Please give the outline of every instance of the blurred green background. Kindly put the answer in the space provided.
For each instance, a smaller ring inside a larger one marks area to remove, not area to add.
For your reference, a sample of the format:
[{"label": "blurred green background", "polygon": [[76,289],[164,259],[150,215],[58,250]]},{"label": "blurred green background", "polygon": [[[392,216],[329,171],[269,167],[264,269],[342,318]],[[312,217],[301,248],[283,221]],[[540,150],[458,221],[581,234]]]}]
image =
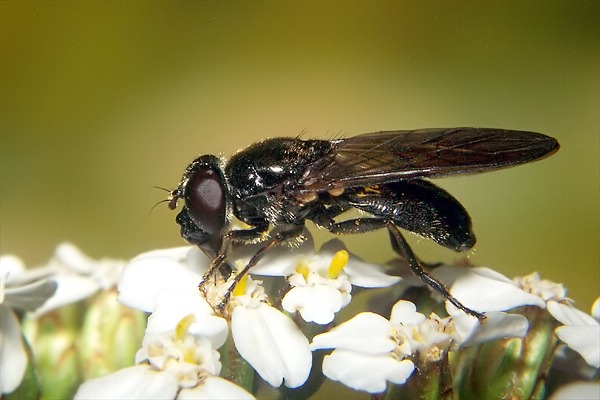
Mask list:
[{"label": "blurred green background", "polygon": [[[200,153],[229,154],[261,138],[284,135],[323,138],[381,130],[431,127],[480,126],[540,131],[556,137],[563,147],[558,154],[541,162],[499,172],[436,181],[460,199],[473,217],[478,243],[471,260],[513,276],[536,270],[549,279],[565,283],[581,308],[587,310],[600,291],[599,260],[600,14],[598,1],[464,2],[103,2],[18,2],[0,2],[1,253],[16,253],[32,265],[45,261],[58,243],[68,239],[92,256],[130,257],[144,250],[183,244],[171,213],[164,204],[150,212],[150,208],[166,195],[152,186],[174,187],[187,163]],[[383,262],[393,257],[385,232],[347,239],[350,248],[368,259]],[[412,237],[417,254],[429,261],[454,259],[458,255]]]}]

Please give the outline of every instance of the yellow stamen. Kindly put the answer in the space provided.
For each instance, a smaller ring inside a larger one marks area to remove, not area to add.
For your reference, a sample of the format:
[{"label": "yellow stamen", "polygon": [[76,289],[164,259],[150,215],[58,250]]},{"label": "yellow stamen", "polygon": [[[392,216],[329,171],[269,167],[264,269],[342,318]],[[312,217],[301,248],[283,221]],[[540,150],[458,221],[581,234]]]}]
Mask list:
[{"label": "yellow stamen", "polygon": [[245,294],[247,283],[248,277],[247,273],[241,277],[241,278],[235,287],[232,293],[235,296],[240,296]]},{"label": "yellow stamen", "polygon": [[333,279],[337,278],[343,269],[347,265],[349,258],[349,253],[345,250],[341,250],[336,252],[333,257],[330,264],[327,275],[328,278]]},{"label": "yellow stamen", "polygon": [[174,339],[177,340],[182,341],[187,335],[190,326],[194,321],[195,323],[195,316],[192,314],[190,314],[183,318],[177,323],[174,334]]},{"label": "yellow stamen", "polygon": [[306,281],[307,280],[310,272],[310,268],[308,267],[306,263],[302,262],[298,264],[298,265],[296,268],[296,272],[302,274],[302,275]]},{"label": "yellow stamen", "polygon": [[183,361],[191,364],[195,364],[198,361],[196,352],[197,348],[194,346],[190,347],[188,347],[184,349],[183,350]]}]

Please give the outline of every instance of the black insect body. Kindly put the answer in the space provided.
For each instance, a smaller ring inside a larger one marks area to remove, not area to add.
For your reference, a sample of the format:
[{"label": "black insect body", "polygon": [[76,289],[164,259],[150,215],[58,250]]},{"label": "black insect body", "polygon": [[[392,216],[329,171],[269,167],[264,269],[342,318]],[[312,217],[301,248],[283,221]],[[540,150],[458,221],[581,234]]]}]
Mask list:
[{"label": "black insect body", "polygon": [[[224,267],[233,243],[247,243],[263,240],[263,245],[236,277],[236,283],[270,248],[301,237],[307,219],[335,234],[361,233],[384,228],[388,229],[393,248],[405,258],[416,275],[458,308],[481,319],[481,314],[464,306],[450,294],[443,284],[424,270],[398,228],[419,234],[455,251],[464,251],[473,247],[475,240],[469,215],[459,202],[446,191],[423,179],[491,170],[529,162],[554,153],[560,147],[555,139],[538,133],[484,128],[454,128],[377,132],[336,140],[302,140],[298,138],[277,138],[264,140],[236,153],[224,166],[217,157],[210,155],[200,156],[187,167],[177,188],[171,191],[168,201],[169,208],[175,209],[180,198],[186,201],[176,220],[185,239],[215,256],[199,287],[220,268]],[[341,214],[353,208],[366,212],[368,216],[337,221]],[[232,214],[251,228],[241,230],[227,229]]]}]

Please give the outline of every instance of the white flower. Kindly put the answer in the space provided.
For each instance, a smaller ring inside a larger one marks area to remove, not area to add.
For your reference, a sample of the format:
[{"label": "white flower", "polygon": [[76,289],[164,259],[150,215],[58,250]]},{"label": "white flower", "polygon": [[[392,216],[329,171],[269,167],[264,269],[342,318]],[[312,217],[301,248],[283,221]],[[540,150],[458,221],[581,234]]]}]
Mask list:
[{"label": "white flower", "polygon": [[40,274],[36,271],[30,271],[26,270],[22,261],[14,256],[6,255],[0,257],[0,371],[0,389],[3,394],[12,392],[21,384],[28,362],[27,353],[21,335],[21,327],[17,316],[13,310],[33,312],[40,308],[56,292],[57,284],[54,280],[48,278],[47,273]]},{"label": "white flower", "polygon": [[468,308],[485,314],[486,318],[481,321],[476,318],[461,311],[449,302],[446,302],[446,309],[453,318],[454,339],[459,346],[463,347],[503,338],[516,337],[522,337],[527,333],[529,326],[526,317],[518,314],[509,314],[502,312],[513,308],[526,305],[533,305],[543,308],[546,304],[541,298],[520,288],[518,284],[498,272],[485,267],[477,267],[469,268],[458,266],[445,265],[435,269],[434,274],[449,287],[452,295]]},{"label": "white flower", "polygon": [[485,320],[480,321],[474,317],[461,312],[458,312],[452,316],[454,332],[454,338],[460,347],[465,347],[483,343],[499,339],[516,338],[522,338],[527,334],[529,327],[528,319],[524,316],[519,314],[511,314],[503,312],[487,312]]},{"label": "white flower", "polygon": [[292,320],[278,310],[267,304],[263,288],[246,276],[236,287],[230,306],[233,310],[231,314],[231,328],[235,346],[240,354],[256,371],[266,382],[275,387],[279,387],[283,382],[287,387],[294,388],[303,385],[309,376],[312,364],[312,354],[309,347],[309,342]]},{"label": "white flower", "polygon": [[198,289],[198,284],[208,264],[206,257],[195,247],[187,246],[163,250],[157,250],[142,254],[131,260],[124,270],[118,286],[119,296],[119,301],[127,306],[147,312],[152,313],[148,319],[146,334],[172,330],[181,319],[188,315],[194,315],[194,321],[189,328],[191,334],[209,339],[215,348],[221,347],[227,338],[227,321],[215,315],[212,307],[202,295]]},{"label": "white flower", "polygon": [[347,264],[349,255],[346,251],[338,251],[329,262],[325,257],[316,255],[297,265],[294,273],[288,277],[288,281],[292,287],[286,294],[282,300],[282,308],[291,313],[298,311],[304,320],[308,322],[315,322],[319,324],[327,324],[331,322],[337,312],[351,302],[351,285],[346,274],[342,272],[342,268]]},{"label": "white flower", "polygon": [[592,316],[586,314],[574,307],[571,300],[566,297],[566,291],[562,285],[548,280],[542,280],[537,272],[523,277],[515,278],[515,282],[525,290],[539,297],[546,302],[546,307],[549,313],[558,321],[564,325],[556,328],[555,333],[557,337],[582,356],[588,364],[596,368],[600,368],[600,296],[594,303],[592,307]]},{"label": "white flower", "polygon": [[79,399],[114,398],[126,399],[149,398],[159,399],[216,398],[230,398],[253,399],[252,395],[236,385],[217,376],[220,371],[219,353],[213,349],[210,341],[190,334],[188,330],[194,319],[193,314],[180,320],[174,331],[149,334],[145,336],[142,346],[136,356],[136,365],[103,377],[88,381],[81,385],[74,398]]},{"label": "white flower", "polygon": [[502,312],[490,312],[486,314],[486,319],[481,321],[474,317],[461,312],[442,319],[433,313],[428,318],[417,312],[414,304],[404,301],[400,301],[393,307],[390,321],[395,327],[398,335],[403,335],[406,351],[411,354],[417,353],[428,360],[436,360],[436,356],[442,355],[442,350],[449,349],[453,350],[460,348],[504,338],[517,337],[523,337],[527,333],[528,323],[524,316],[507,314]]},{"label": "white flower", "polygon": [[315,336],[311,345],[312,350],[330,348],[336,349],[323,360],[323,371],[325,375],[355,389],[375,393],[385,390],[387,382],[402,384],[408,379],[414,368],[413,359],[418,356],[421,362],[434,362],[439,360],[446,351],[465,346],[506,337],[524,336],[527,329],[527,320],[522,316],[493,312],[488,314],[488,318],[481,323],[474,317],[462,313],[441,319],[434,313],[428,318],[416,311],[416,307],[413,303],[401,300],[393,306],[390,321],[374,313],[361,313],[328,332]]},{"label": "white flower", "polygon": [[[213,308],[217,306],[230,287],[233,277],[227,282],[211,280],[207,282],[202,292],[198,290],[198,284],[208,264],[206,257],[195,247],[183,247],[172,249],[152,251],[136,257],[126,267],[119,285],[120,301],[126,305],[153,313],[149,318],[146,335],[172,329],[179,319],[189,314],[195,315],[189,329],[190,334],[210,340],[215,348],[219,348],[225,341],[228,327],[225,319],[215,315]],[[225,314],[231,316],[232,337],[240,355],[270,384],[279,386],[284,382],[287,387],[298,387],[306,381],[311,367],[312,357],[307,340],[290,318],[267,304],[264,289],[258,282],[249,279],[239,283],[228,304]]]},{"label": "white flower", "polygon": [[297,249],[291,254],[289,249],[283,247],[265,257],[257,267],[249,272],[254,275],[286,276],[291,287],[282,300],[282,305],[285,310],[291,313],[298,311],[305,321],[321,324],[329,324],[334,318],[336,313],[350,303],[352,286],[367,287],[387,287],[399,282],[400,278],[386,274],[381,266],[364,262],[358,257],[348,252],[342,242],[338,240],[332,240],[324,244],[318,254],[314,253],[311,236],[303,244],[301,249]]},{"label": "white flower", "polygon": [[41,272],[37,269],[26,269],[24,263],[18,257],[10,255],[4,255],[0,257],[0,303],[7,307],[23,311],[33,312],[41,307],[55,294],[57,286],[56,280],[49,274],[45,272]]},{"label": "white flower", "polygon": [[[328,332],[314,336],[311,349],[315,350],[320,349],[335,348],[333,352],[325,357],[323,361],[323,373],[330,379],[339,381],[345,385],[357,390],[378,393],[385,390],[388,382],[396,384],[403,384],[410,376],[414,369],[414,363],[407,358],[411,353],[411,346],[406,346],[403,336],[396,336],[396,327],[392,322],[377,314],[368,312],[362,312]],[[420,315],[408,313],[405,320],[416,321],[421,320]],[[402,313],[398,311],[397,316]]]},{"label": "white flower", "polygon": [[105,290],[115,287],[125,262],[119,260],[105,259],[95,260],[85,255],[75,246],[69,243],[64,243],[57,246],[54,256],[46,265],[37,270],[51,275],[58,285],[56,292],[42,307],[36,310],[33,316],[39,316],[62,306],[82,300],[101,290]]},{"label": "white flower", "polygon": [[27,356],[21,338],[21,328],[12,309],[26,311],[29,317],[35,318],[61,306],[81,300],[93,294],[99,290],[114,286],[121,271],[123,263],[118,261],[106,260],[95,261],[86,256],[72,244],[65,243],[58,246],[53,257],[46,265],[36,268],[26,269],[21,260],[16,257],[8,255],[0,257],[0,312],[2,340],[1,346],[2,372],[0,379],[3,393],[7,393],[15,389],[20,384],[27,365]]},{"label": "white flower", "polygon": [[555,300],[561,301],[566,299],[566,290],[562,284],[553,282],[545,279],[541,279],[539,273],[534,272],[530,274],[522,277],[514,277],[513,281],[521,288],[526,291],[539,297],[544,301]]},{"label": "white flower", "polygon": [[[582,356],[588,364],[596,368],[600,368],[600,322],[592,316],[586,314],[567,304],[554,301],[549,301],[547,305],[548,311],[560,322],[564,324],[555,330],[557,337]],[[599,297],[595,302],[592,311],[593,313],[600,300]]]},{"label": "white flower", "polygon": [[[445,265],[435,269],[435,275],[450,288],[450,293],[465,306],[479,312],[485,313],[509,310],[516,307],[527,305],[534,305],[542,308],[546,305],[541,298],[522,289],[514,282],[500,273],[485,267],[476,267],[470,268]],[[450,315],[457,315],[456,307],[446,301],[446,307]]]}]

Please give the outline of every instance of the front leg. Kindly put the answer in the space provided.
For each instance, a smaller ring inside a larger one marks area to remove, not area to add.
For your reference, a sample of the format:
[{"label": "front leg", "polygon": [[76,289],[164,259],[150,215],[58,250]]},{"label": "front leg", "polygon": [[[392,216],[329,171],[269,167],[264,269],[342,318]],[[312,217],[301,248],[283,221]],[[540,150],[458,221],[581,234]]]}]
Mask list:
[{"label": "front leg", "polygon": [[206,271],[198,285],[199,289],[203,289],[208,279],[215,274],[217,270],[224,264],[231,250],[233,243],[246,243],[254,241],[262,237],[268,230],[269,225],[267,221],[261,223],[250,229],[231,230],[223,236],[220,247],[216,255],[212,260],[208,270]]},{"label": "front leg", "polygon": [[236,275],[232,284],[224,296],[218,307],[222,314],[225,312],[225,308],[231,296],[231,294],[239,282],[249,271],[253,267],[257,264],[267,251],[290,240],[295,239],[301,236],[304,230],[304,224],[302,223],[286,225],[264,244],[251,258],[243,269]]}]

